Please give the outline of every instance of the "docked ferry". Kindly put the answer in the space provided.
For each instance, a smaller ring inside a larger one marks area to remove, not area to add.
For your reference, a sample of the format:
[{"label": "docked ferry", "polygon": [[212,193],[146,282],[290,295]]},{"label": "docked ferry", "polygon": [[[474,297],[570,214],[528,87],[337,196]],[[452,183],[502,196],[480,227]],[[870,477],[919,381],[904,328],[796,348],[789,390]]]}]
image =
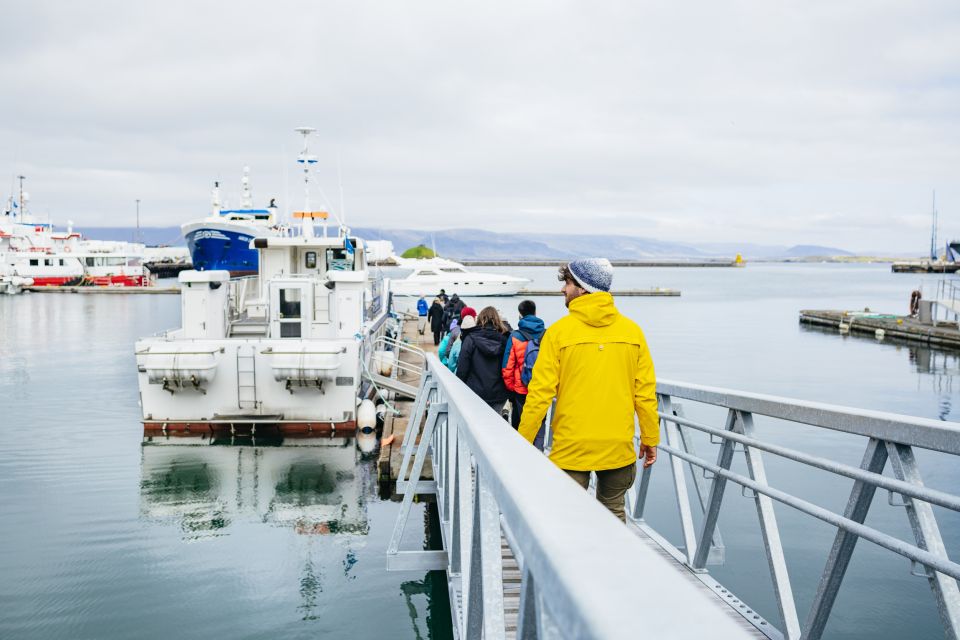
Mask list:
[{"label": "docked ferry", "polygon": [[258,253],[250,245],[255,238],[279,237],[288,231],[279,223],[274,199],[267,208],[254,208],[250,186],[249,168],[245,168],[241,184],[242,190],[241,207],[236,209],[222,208],[219,183],[215,181],[212,197],[212,210],[209,216],[183,224],[181,230],[190,252],[193,268],[198,271],[228,271],[232,277],[256,275],[258,267]]}]

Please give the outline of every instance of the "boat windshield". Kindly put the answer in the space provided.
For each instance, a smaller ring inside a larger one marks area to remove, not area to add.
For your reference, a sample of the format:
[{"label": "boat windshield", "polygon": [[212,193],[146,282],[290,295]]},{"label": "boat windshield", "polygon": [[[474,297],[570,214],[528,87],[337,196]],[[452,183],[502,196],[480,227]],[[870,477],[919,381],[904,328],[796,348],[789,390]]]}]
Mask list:
[{"label": "boat windshield", "polygon": [[466,269],[462,267],[442,267],[440,270],[447,273],[466,273]]}]

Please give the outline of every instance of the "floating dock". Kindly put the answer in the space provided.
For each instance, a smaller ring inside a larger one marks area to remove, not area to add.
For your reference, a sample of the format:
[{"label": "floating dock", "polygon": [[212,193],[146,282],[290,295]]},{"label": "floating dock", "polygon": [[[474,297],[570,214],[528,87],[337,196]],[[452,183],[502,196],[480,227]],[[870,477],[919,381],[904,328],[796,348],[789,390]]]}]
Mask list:
[{"label": "floating dock", "polygon": [[[679,297],[681,294],[680,290],[659,288],[643,289],[615,290],[609,293],[615,297]],[[525,289],[519,291],[517,296],[540,297],[557,296],[561,295],[558,289],[545,290]]]},{"label": "floating dock", "polygon": [[800,323],[833,328],[842,331],[847,331],[870,334],[876,336],[879,329],[885,338],[895,338],[947,348],[960,349],[960,332],[956,323],[939,322],[935,325],[922,323],[914,317],[872,313],[830,310],[801,310],[799,318]]},{"label": "floating dock", "polygon": [[[698,268],[721,267],[744,267],[746,262],[734,260],[714,260],[692,261],[675,260],[671,261],[639,260],[610,260],[613,267],[667,267],[672,268],[693,267]],[[569,260],[467,260],[458,261],[466,267],[482,266],[527,267],[557,267],[567,264]]]},{"label": "floating dock", "polygon": [[22,289],[28,291],[39,293],[107,294],[180,294],[180,287],[160,287],[152,286],[148,287],[90,286],[29,286]]},{"label": "floating dock", "polygon": [[894,262],[891,267],[893,273],[957,273],[960,269],[960,263],[939,260],[935,261],[929,260],[922,261]]}]

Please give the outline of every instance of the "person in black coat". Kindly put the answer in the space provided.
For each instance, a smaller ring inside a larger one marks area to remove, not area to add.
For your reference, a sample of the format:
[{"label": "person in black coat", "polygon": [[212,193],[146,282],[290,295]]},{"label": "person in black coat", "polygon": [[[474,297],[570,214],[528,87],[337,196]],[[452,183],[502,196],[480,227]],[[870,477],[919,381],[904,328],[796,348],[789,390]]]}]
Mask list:
[{"label": "person in black coat", "polygon": [[502,357],[507,344],[508,334],[496,309],[492,307],[486,307],[478,314],[475,327],[470,327],[472,318],[467,316],[461,326],[461,348],[456,373],[459,378],[497,412],[501,412],[508,397],[508,392],[502,378],[501,367]]},{"label": "person in black coat", "polygon": [[443,332],[443,326],[444,310],[439,298],[435,298],[429,310],[427,316],[430,322],[434,338],[434,346],[439,345],[441,333]]}]

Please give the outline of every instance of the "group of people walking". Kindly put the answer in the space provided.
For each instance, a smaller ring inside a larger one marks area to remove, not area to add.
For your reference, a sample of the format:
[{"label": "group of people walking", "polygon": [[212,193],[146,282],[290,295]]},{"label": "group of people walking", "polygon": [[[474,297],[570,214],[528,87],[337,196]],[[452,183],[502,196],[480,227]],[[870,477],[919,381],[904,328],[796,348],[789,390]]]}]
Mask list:
[{"label": "group of people walking", "polygon": [[547,328],[537,315],[534,301],[521,301],[517,328],[513,330],[494,307],[484,307],[478,314],[454,295],[447,299],[443,290],[428,308],[423,297],[418,302],[421,335],[429,321],[441,361],[499,414],[510,401],[512,425],[523,438],[543,450],[544,417],[554,397],[557,401],[551,425],[553,436],[549,459],[586,490],[592,472],[597,476],[597,499],[621,520],[625,519],[623,497],[636,478],[638,454],[634,446],[635,416],[640,430],[639,456],[647,468],[656,462],[659,431],[654,366],[641,328],[618,311],[610,291],[614,269],[607,259],[577,259],[560,268],[558,275],[568,314]]}]

